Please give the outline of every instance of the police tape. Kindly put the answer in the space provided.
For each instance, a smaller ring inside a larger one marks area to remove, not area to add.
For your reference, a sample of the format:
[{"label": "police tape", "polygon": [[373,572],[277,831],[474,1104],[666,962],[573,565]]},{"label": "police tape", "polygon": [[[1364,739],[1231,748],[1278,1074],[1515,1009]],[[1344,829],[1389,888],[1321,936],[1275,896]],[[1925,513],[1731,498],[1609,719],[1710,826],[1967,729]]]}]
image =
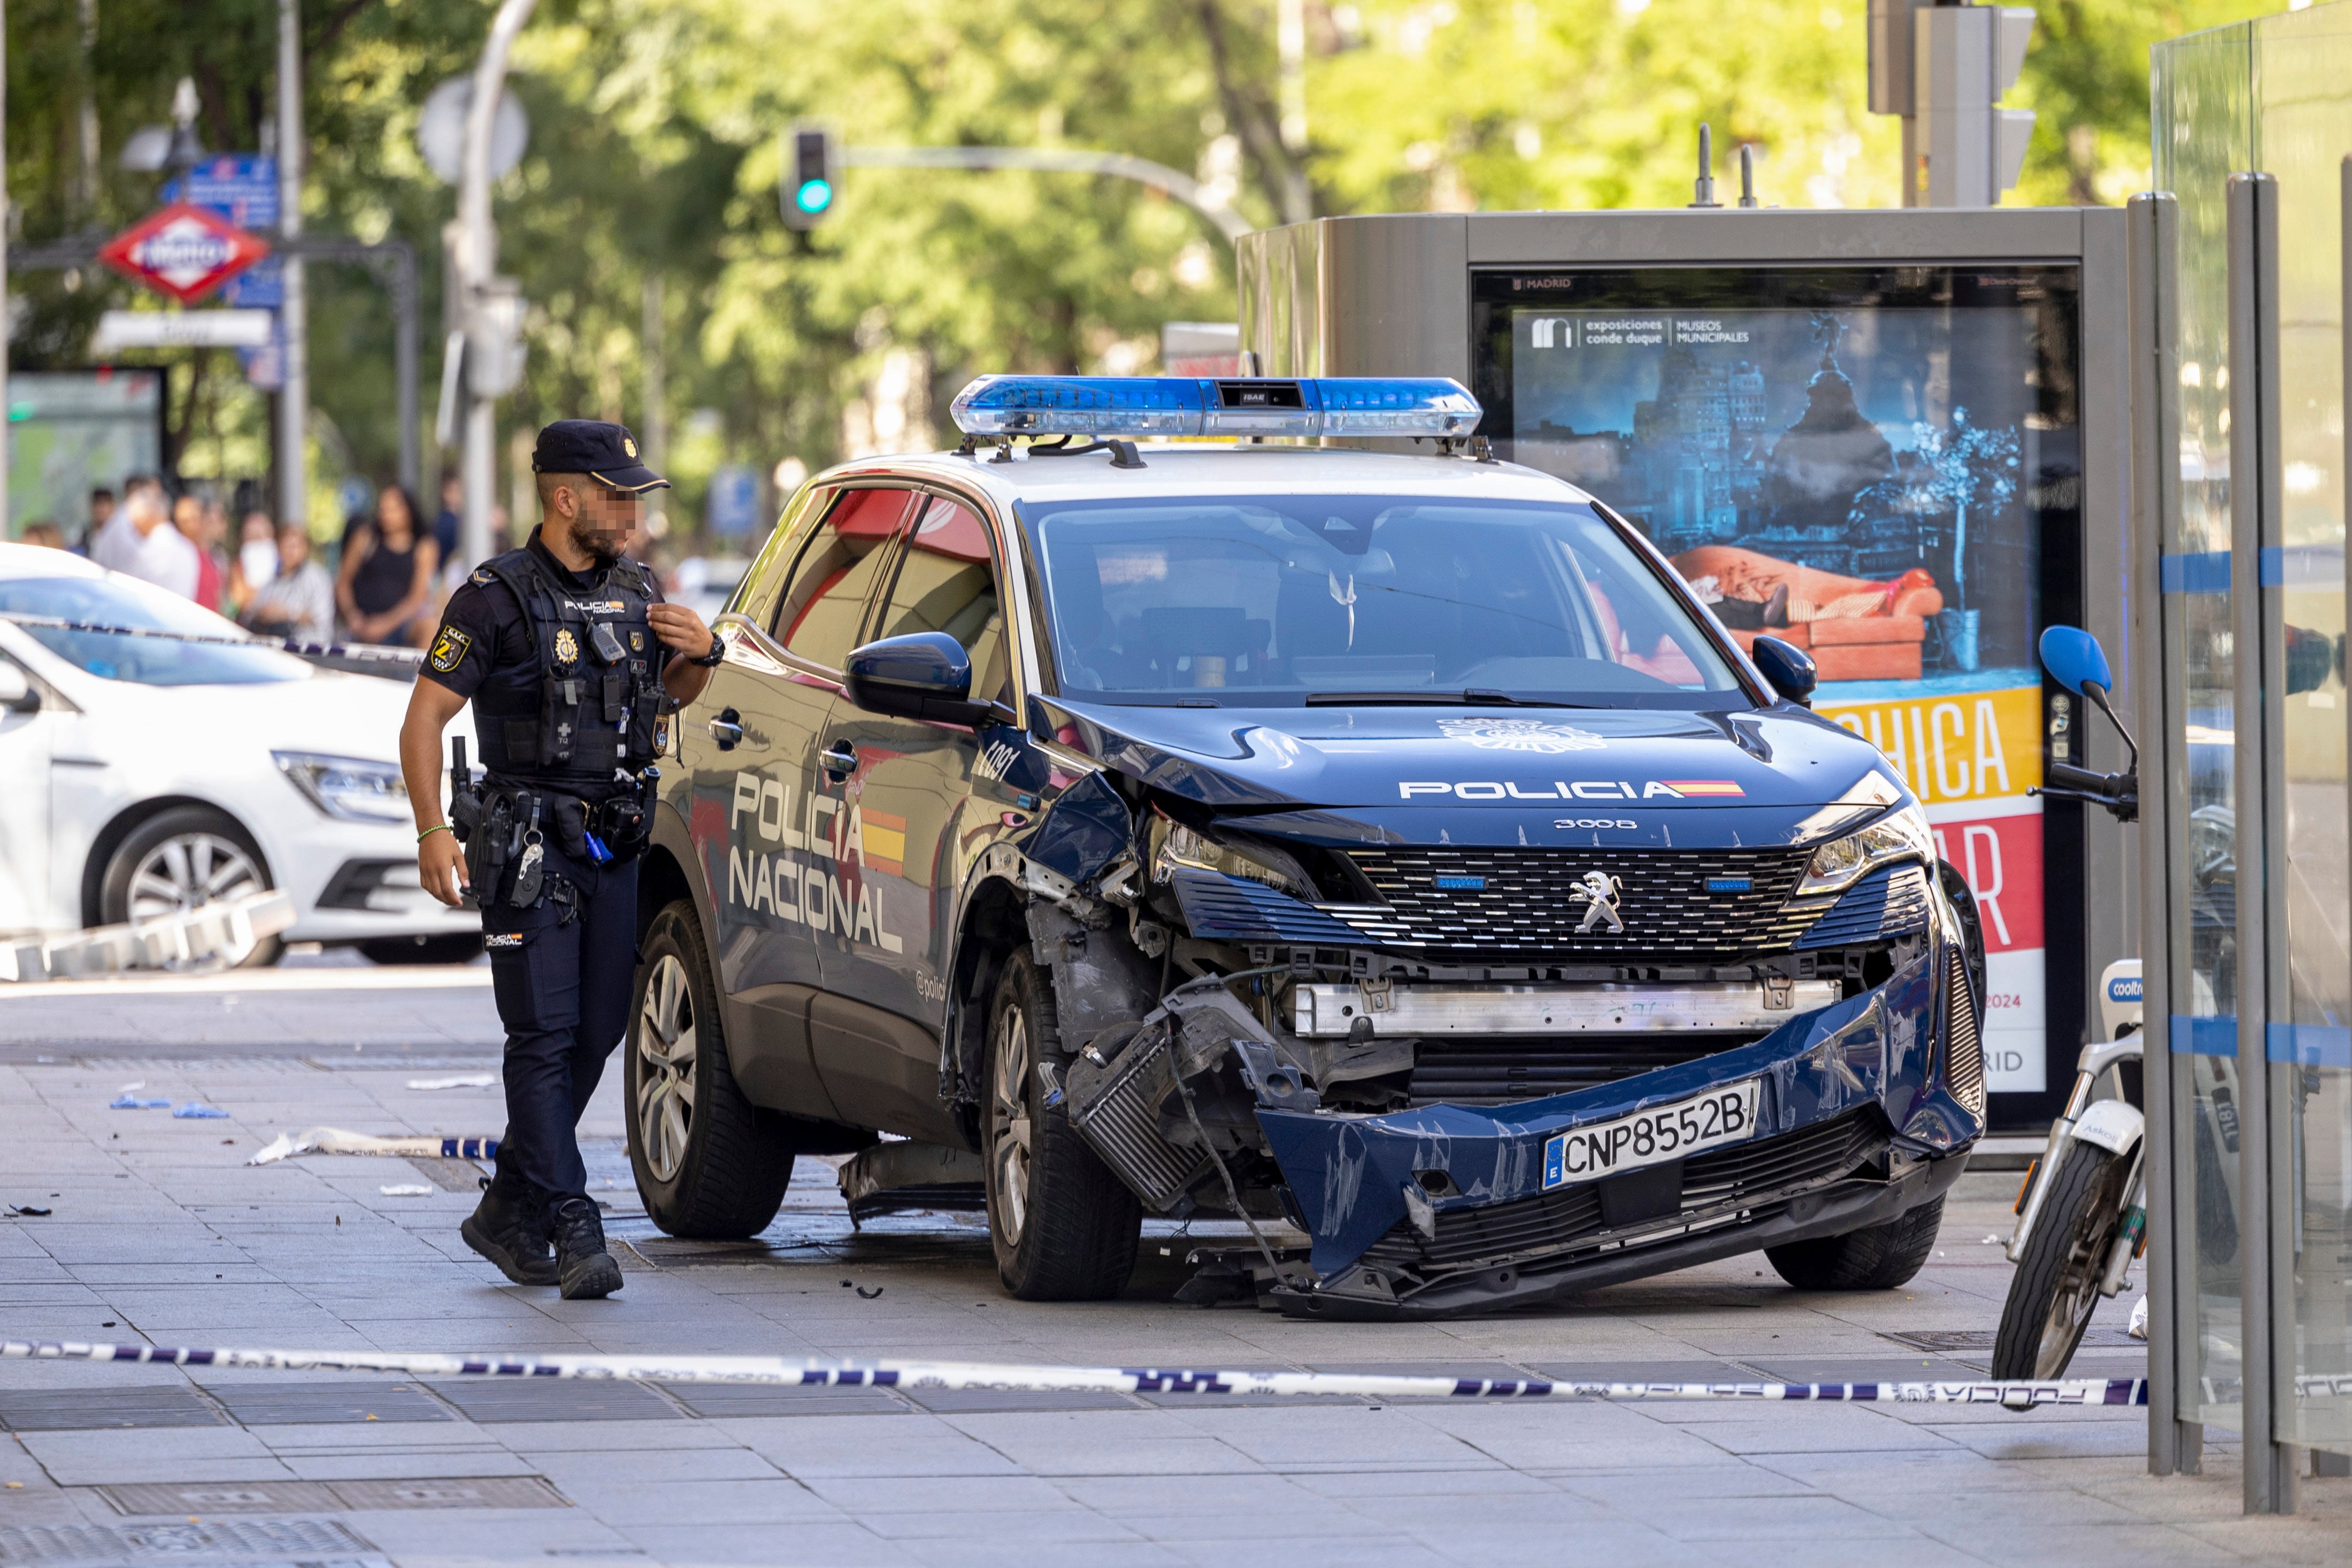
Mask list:
[{"label": "police tape", "polygon": [[319,1126],[296,1134],[282,1133],[246,1162],[249,1165],[260,1165],[306,1152],[490,1160],[496,1157],[502,1134],[492,1136],[447,1137],[436,1135],[373,1136]]},{"label": "police tape", "polygon": [[0,1340],[0,1357],[278,1370],[364,1372],[410,1376],[478,1376],[825,1387],[891,1387],[946,1391],[1255,1395],[1345,1395],[1385,1399],[1417,1398],[1785,1401],[1999,1405],[2014,1409],[2057,1405],[2145,1405],[2148,1401],[2145,1379],[1932,1381],[1811,1384],[1692,1384],[1464,1378],[1441,1375],[1097,1368],[894,1360],[841,1363],[769,1357],[631,1353],[512,1357],[368,1352],[211,1349]]},{"label": "police tape", "polygon": [[338,658],[408,665],[421,664],[424,650],[390,645],[316,643],[290,637],[279,638],[261,635],[241,636],[194,632],[164,627],[135,626],[16,612],[0,612],[0,620],[29,628],[137,638],[146,638],[202,645],[281,651],[297,657]]}]

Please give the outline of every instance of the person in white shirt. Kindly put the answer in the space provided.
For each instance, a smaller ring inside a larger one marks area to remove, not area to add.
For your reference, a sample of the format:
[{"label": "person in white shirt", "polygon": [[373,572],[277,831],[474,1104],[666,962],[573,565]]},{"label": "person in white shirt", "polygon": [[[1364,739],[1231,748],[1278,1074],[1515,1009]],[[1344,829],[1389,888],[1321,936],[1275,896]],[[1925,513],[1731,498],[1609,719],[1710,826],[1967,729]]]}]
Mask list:
[{"label": "person in white shirt", "polygon": [[91,557],[98,564],[151,583],[188,599],[195,597],[200,570],[198,549],[171,521],[161,487],[151,479],[142,479],[132,483],[124,502],[91,544]]}]

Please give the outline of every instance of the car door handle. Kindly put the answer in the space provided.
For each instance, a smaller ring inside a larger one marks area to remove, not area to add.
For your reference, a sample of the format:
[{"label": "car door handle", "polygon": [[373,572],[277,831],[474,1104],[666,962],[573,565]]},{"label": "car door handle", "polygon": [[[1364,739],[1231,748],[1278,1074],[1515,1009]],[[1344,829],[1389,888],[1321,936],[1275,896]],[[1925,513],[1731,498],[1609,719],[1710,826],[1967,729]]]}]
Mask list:
[{"label": "car door handle", "polygon": [[821,752],[819,760],[822,767],[827,775],[838,780],[854,772],[858,764],[855,747],[847,742],[836,741]]},{"label": "car door handle", "polygon": [[732,751],[743,740],[743,729],[738,710],[730,707],[722,710],[718,715],[708,721],[707,729],[721,752]]}]

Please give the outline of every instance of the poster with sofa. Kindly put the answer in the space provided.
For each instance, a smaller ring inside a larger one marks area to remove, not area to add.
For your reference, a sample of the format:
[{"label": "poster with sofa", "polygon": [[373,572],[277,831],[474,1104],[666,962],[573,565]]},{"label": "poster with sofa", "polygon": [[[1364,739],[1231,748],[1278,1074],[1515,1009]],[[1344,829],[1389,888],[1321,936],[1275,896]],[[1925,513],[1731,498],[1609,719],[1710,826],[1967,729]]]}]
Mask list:
[{"label": "poster with sofa", "polygon": [[1962,308],[1912,287],[1905,302],[1685,310],[1521,308],[1511,312],[1511,457],[1588,489],[1654,542],[1743,647],[1768,635],[1806,649],[1821,674],[1816,710],[1874,741],[1927,806],[1947,859],[1963,870],[1983,906],[1990,958],[1987,1042],[1990,1088],[2037,1092],[2044,1088],[2041,816],[2038,671],[2034,668],[2041,508],[2061,490],[2051,471],[2073,468],[2073,428],[2050,417],[2042,310],[2030,287],[1976,290]]}]

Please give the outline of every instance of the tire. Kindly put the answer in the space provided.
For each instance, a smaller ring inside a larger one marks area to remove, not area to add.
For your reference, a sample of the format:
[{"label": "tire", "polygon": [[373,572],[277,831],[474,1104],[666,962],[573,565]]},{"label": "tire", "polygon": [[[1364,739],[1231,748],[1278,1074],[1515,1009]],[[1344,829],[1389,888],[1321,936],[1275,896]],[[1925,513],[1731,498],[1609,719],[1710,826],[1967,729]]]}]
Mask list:
[{"label": "tire", "polygon": [[1898,1288],[1914,1278],[1932,1253],[1941,1222],[1944,1200],[1941,1195],[1887,1222],[1839,1236],[1801,1241],[1765,1249],[1767,1258],[1784,1280],[1797,1289],[1810,1290],[1882,1290]]},{"label": "tire", "polygon": [[711,966],[691,901],[680,899],[657,914],[642,945],[624,1048],[624,1088],[628,1152],[639,1193],[655,1225],[672,1237],[739,1239],[759,1234],[773,1221],[792,1176],[794,1152],[772,1116],[745,1100],[731,1076]]},{"label": "tire", "polygon": [[1066,1301],[1108,1300],[1122,1293],[1135,1267],[1142,1216],[1141,1205],[1085,1143],[1061,1106],[1041,1106],[1035,1065],[1041,1060],[1064,1061],[1050,984],[1024,949],[1009,960],[996,986],[990,1011],[986,1055],[987,1102],[982,1110],[982,1152],[990,1229],[1002,1282],[1016,1300]]},{"label": "tire", "polygon": [[470,963],[483,952],[483,939],[478,933],[459,932],[373,939],[356,943],[363,957],[379,965],[458,964]]},{"label": "tire", "polygon": [[[250,836],[230,817],[208,806],[186,805],[168,808],[138,824],[112,851],[100,883],[100,919],[106,925],[154,917],[273,888],[267,862]],[[260,940],[236,967],[264,967],[275,964],[283,953],[283,940],[274,935]]]},{"label": "tire", "polygon": [[2042,1201],[2032,1237],[2014,1273],[1997,1336],[1991,1368],[1994,1378],[2051,1379],[2063,1376],[2100,1300],[2098,1281],[2125,1218],[2131,1160],[2095,1145],[2075,1142],[2069,1146]]}]

